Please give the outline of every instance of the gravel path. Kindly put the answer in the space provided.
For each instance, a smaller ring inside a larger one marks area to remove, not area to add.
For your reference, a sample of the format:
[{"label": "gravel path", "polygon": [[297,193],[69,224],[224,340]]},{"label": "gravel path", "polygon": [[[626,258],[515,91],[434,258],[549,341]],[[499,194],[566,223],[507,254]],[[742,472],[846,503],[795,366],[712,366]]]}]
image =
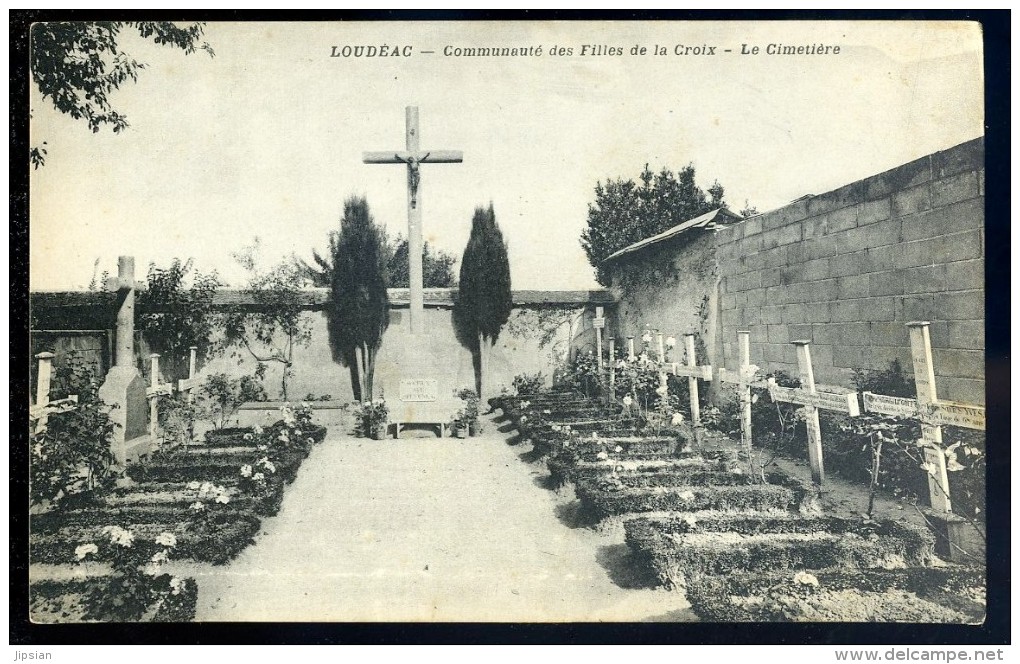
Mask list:
[{"label": "gravel path", "polygon": [[622,537],[567,526],[556,514],[564,512],[564,499],[537,485],[541,472],[517,458],[522,448],[509,446],[490,421],[485,436],[461,440],[426,438],[372,441],[332,434],[312,452],[287,492],[280,515],[266,520],[256,543],[228,565],[194,570],[199,586],[197,621],[626,621],[695,619],[682,594],[634,586]]}]

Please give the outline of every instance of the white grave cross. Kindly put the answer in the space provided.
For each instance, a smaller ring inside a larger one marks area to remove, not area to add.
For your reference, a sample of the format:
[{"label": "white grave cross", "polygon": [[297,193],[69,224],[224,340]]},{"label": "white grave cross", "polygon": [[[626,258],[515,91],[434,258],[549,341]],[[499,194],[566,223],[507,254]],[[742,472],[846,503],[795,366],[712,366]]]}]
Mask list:
[{"label": "white grave cross", "polygon": [[421,151],[420,145],[418,106],[407,106],[406,111],[406,149],[402,151],[363,152],[363,162],[367,164],[405,164],[407,169],[408,208],[409,292],[410,305],[409,314],[410,329],[413,334],[420,334],[423,330],[423,259],[422,222],[420,200],[420,165],[427,163],[460,163],[464,160],[462,151],[441,150]]},{"label": "white grave cross", "polygon": [[697,365],[694,333],[684,333],[686,360],[685,364],[672,363],[672,374],[679,376],[686,376],[688,380],[690,407],[692,422],[695,426],[701,426],[698,378],[708,381],[712,380],[713,369],[711,365]]},{"label": "white grave cross", "polygon": [[731,372],[724,368],[720,369],[720,381],[737,385],[741,410],[741,439],[749,444],[752,439],[751,420],[751,387],[767,387],[767,382],[754,380],[755,370],[750,364],[749,339],[750,331],[738,331],[739,361],[739,368],[737,372]]},{"label": "white grave cross", "polygon": [[860,414],[856,392],[841,394],[817,391],[814,379],[809,340],[791,342],[797,347],[799,375],[802,388],[787,388],[776,385],[773,378],[768,381],[770,395],[774,401],[801,405],[805,418],[808,441],[808,452],[813,482],[819,486],[824,482],[824,467],[821,434],[818,413],[819,408],[843,413],[852,417]]},{"label": "white grave cross", "polygon": [[942,448],[942,426],[952,426],[985,431],[985,409],[979,406],[952,402],[937,399],[929,329],[930,323],[925,321],[907,323],[910,339],[913,368],[917,398],[909,399],[873,394],[869,392],[862,393],[865,411],[920,420],[921,424],[922,441],[927,443],[924,448],[925,461],[930,467],[928,476],[930,503],[933,509],[947,513],[952,512],[945,458]]}]

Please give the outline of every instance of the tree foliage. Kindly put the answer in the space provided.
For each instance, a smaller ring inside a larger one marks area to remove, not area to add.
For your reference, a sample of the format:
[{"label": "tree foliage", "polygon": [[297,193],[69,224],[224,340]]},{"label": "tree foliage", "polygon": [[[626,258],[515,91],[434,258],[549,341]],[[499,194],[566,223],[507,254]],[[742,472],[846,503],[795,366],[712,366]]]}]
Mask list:
[{"label": "tree foliage", "polygon": [[223,285],[216,272],[204,274],[193,270],[193,260],[183,262],[176,258],[165,268],[150,263],[147,278],[147,289],[139,294],[139,302],[144,312],[140,317],[145,336],[152,350],[160,354],[161,373],[171,381],[186,378],[191,346],[196,346],[199,359],[209,357],[219,349],[212,339],[218,323],[218,316],[213,310],[213,300],[216,290]]},{"label": "tree foliage", "polygon": [[723,186],[716,181],[705,191],[696,184],[694,166],[689,164],[675,173],[665,168],[654,174],[646,164],[637,184],[632,180],[617,179],[597,182],[595,189],[595,199],[588,207],[587,226],[581,236],[581,243],[601,285],[609,285],[609,274],[601,264],[609,255],[629,245],[720,207],[725,207]]},{"label": "tree foliage", "polygon": [[375,356],[389,322],[389,309],[385,269],[387,257],[385,232],[374,222],[366,199],[362,197],[350,197],[345,202],[339,230],[331,244],[333,249],[331,279],[333,309],[329,314],[330,340],[335,359],[351,370],[352,386],[358,401],[372,399]]},{"label": "tree foliage", "polygon": [[479,207],[475,209],[470,236],[462,258],[458,294],[454,309],[454,322],[460,341],[477,354],[478,361],[476,380],[479,396],[483,395],[483,390],[489,346],[495,343],[512,310],[511,280],[507,246],[496,220],[493,205],[487,208]]},{"label": "tree foliage", "polygon": [[[179,48],[188,55],[200,49],[212,56],[214,52],[207,42],[200,42],[204,29],[204,23],[177,24],[165,21],[149,21],[127,22],[108,21],[104,22],[45,22],[32,25],[30,63],[32,77],[44,99],[49,99],[57,110],[77,120],[85,120],[92,131],[97,133],[103,125],[109,125],[116,134],[128,126],[127,118],[113,108],[109,96],[125,82],[137,80],[138,72],[147,66],[121,50],[118,41],[124,28],[135,28],[143,39],[151,39],[157,44]],[[44,164],[47,149],[39,145],[31,149],[30,156],[35,168]]]},{"label": "tree foliage", "polygon": [[244,292],[255,303],[252,310],[237,306],[226,314],[223,327],[225,345],[244,349],[260,366],[256,374],[259,378],[265,371],[265,362],[282,363],[281,394],[284,401],[288,399],[287,382],[291,372],[295,347],[309,344],[311,336],[310,320],[305,319],[302,292],[304,277],[291,261],[284,261],[264,272],[258,264],[260,241],[256,237],[254,244],[233,256],[249,275]]},{"label": "tree foliage", "polygon": [[[456,285],[454,267],[457,261],[456,257],[441,250],[432,248],[426,240],[423,244],[423,288],[449,288]],[[409,242],[401,234],[394,239],[388,239],[386,245],[387,253],[386,270],[388,287],[396,288],[408,288],[410,283],[409,270]]]},{"label": "tree foliage", "polygon": [[[457,261],[456,257],[440,249],[434,249],[426,240],[423,244],[423,288],[448,288],[456,286],[456,278],[454,267]],[[387,287],[398,288],[409,288],[409,255],[407,239],[398,234],[396,238],[384,237],[383,247],[385,254],[385,276]],[[333,260],[336,250],[339,231],[329,231],[329,249],[325,255],[313,249],[313,260],[311,264],[295,257],[295,263],[304,275],[315,287],[330,287],[332,283]]]}]

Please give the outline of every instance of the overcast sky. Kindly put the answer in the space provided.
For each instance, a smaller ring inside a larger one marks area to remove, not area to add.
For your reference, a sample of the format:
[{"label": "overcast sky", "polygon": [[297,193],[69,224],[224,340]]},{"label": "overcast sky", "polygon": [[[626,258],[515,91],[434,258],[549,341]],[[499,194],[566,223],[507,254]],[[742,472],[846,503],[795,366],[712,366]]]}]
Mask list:
[{"label": "overcast sky", "polygon": [[[704,189],[718,179],[735,210],[748,201],[764,212],[805,194],[823,192],[983,134],[983,115],[980,32],[976,24],[916,23],[732,23],[212,23],[204,33],[216,57],[157,46],[126,34],[121,47],[149,67],[110,99],[131,125],[119,136],[106,129],[95,134],[34,96],[31,144],[48,143],[47,163],[31,176],[31,288],[73,290],[89,283],[95,262],[114,272],[118,254],[134,254],[141,279],[150,260],[163,265],[174,257],[193,258],[200,271],[216,270],[235,287],[243,277],[230,255],[260,235],[267,264],[291,253],[310,258],[312,248],[325,249],[328,231],[337,227],[344,197],[364,194],[375,216],[392,232],[406,232],[406,189],[404,167],[362,164],[362,151],[403,149],[405,105],[420,106],[422,148],[463,150],[465,163],[422,166],[422,206],[426,239],[459,257],[466,242],[474,207],[492,202],[509,245],[513,286],[534,289],[588,288],[596,284],[578,241],[597,179],[636,178],[646,161],[655,169],[693,164]],[[765,50],[769,43],[840,45],[839,56],[740,55],[743,43]],[[331,58],[332,46],[386,44],[413,48],[411,57]],[[444,57],[446,47],[544,47],[541,57]],[[673,56],[675,45],[716,46],[716,56]],[[580,56],[583,44],[620,47],[623,56]],[[572,56],[549,56],[551,46],[574,48]],[[646,46],[648,56],[629,55],[634,45]],[[670,55],[652,56],[655,44],[665,46]]]}]

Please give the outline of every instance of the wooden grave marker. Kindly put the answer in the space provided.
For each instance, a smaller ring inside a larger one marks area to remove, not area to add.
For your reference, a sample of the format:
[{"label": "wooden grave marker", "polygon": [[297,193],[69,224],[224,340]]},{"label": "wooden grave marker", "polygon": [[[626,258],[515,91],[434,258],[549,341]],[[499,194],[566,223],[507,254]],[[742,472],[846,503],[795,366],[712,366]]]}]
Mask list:
[{"label": "wooden grave marker", "polygon": [[172,394],[172,383],[159,383],[159,361],[160,355],[157,353],[151,353],[150,358],[151,365],[150,372],[150,386],[146,390],[146,396],[149,402],[149,413],[150,417],[149,428],[149,434],[152,439],[156,440],[158,425],[158,401],[160,396],[168,396]]},{"label": "wooden grave marker", "polygon": [[952,509],[945,456],[942,447],[942,425],[985,431],[985,407],[948,401],[938,399],[933,366],[929,327],[930,323],[926,321],[906,323],[909,331],[914,378],[917,395],[916,399],[900,398],[863,392],[864,411],[920,420],[925,462],[931,467],[928,472],[929,496],[932,508],[940,512],[951,513]]},{"label": "wooden grave marker", "polygon": [[735,373],[721,367],[719,371],[719,381],[737,385],[740,404],[741,438],[749,444],[752,439],[751,422],[751,387],[768,387],[767,382],[753,380],[757,369],[750,364],[749,339],[750,331],[738,331],[739,361],[739,368]]},{"label": "wooden grave marker", "polygon": [[672,363],[672,374],[679,376],[686,376],[688,380],[689,395],[692,423],[696,426],[701,426],[700,411],[700,404],[698,378],[708,381],[712,380],[713,369],[712,365],[698,365],[696,360],[695,341],[694,332],[684,333],[684,339],[686,358],[685,364]]},{"label": "wooden grave marker", "polygon": [[790,403],[802,406],[807,430],[809,460],[814,484],[821,486],[824,481],[824,463],[818,410],[822,409],[835,411],[854,417],[860,414],[856,391],[843,394],[816,391],[810,349],[810,340],[791,341],[797,347],[799,376],[801,383],[801,388],[790,388],[778,386],[771,377],[768,382],[768,388],[772,399],[777,402]]}]

